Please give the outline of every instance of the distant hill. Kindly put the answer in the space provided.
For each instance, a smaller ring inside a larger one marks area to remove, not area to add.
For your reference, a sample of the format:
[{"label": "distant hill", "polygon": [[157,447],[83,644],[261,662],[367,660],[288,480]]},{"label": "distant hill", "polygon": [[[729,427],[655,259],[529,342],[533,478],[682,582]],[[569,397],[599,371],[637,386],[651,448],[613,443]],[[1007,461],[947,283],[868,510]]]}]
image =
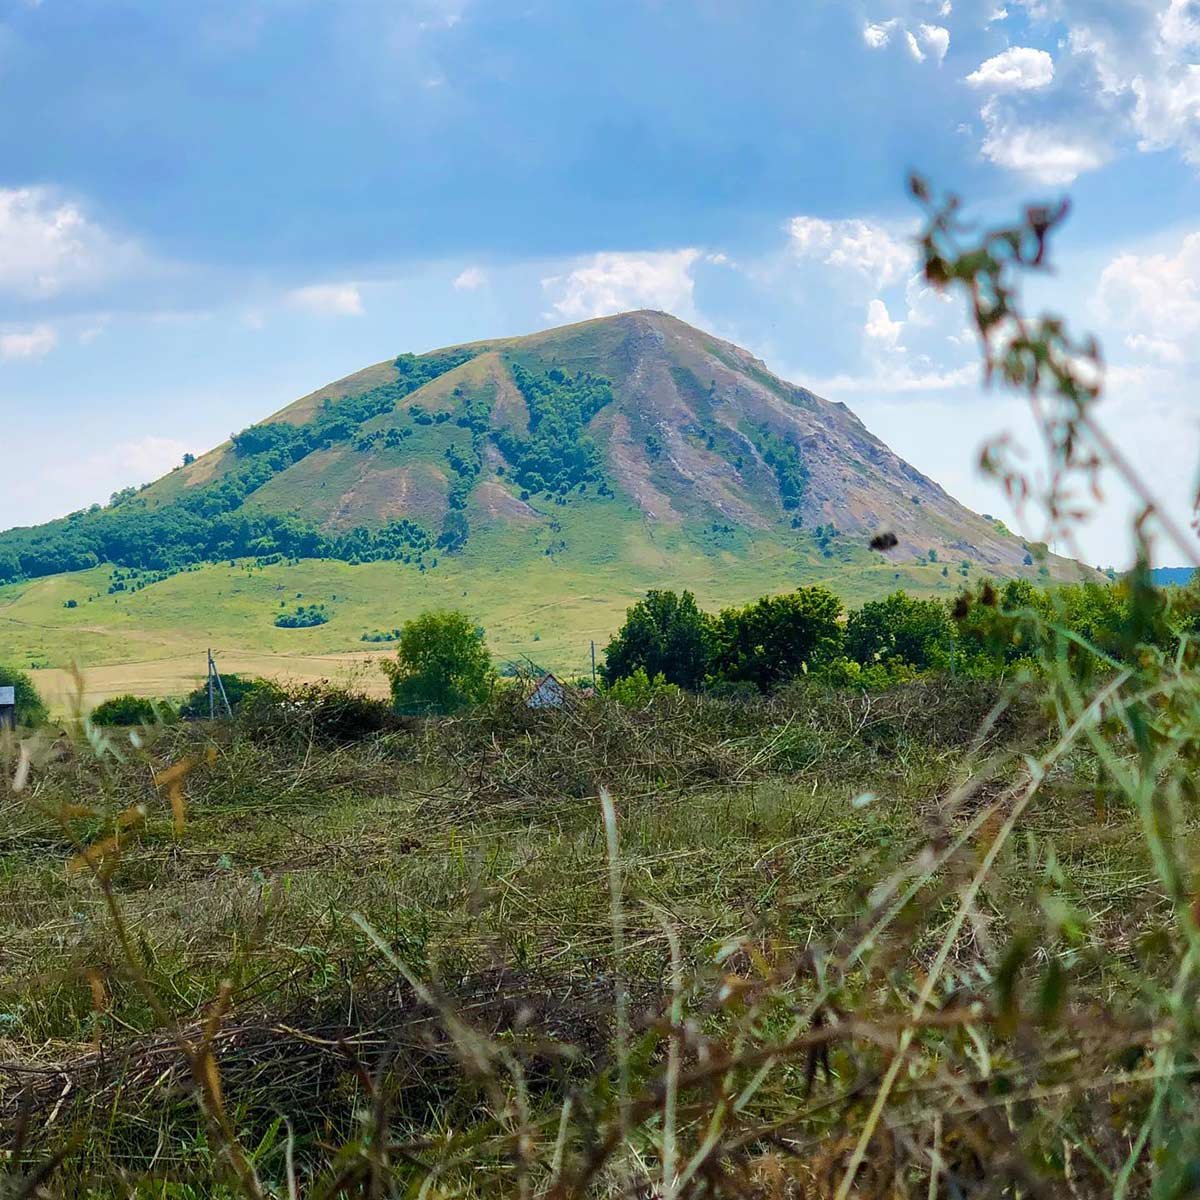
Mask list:
[{"label": "distant hill", "polygon": [[[970,511],[872,435],[849,409],[775,376],[749,353],[660,312],[634,312],[534,334],[399,356],[320,389],[142,489],[130,489],[109,505],[0,535],[0,660],[61,669],[76,659],[89,667],[99,695],[116,689],[168,694],[202,669],[205,646],[224,647],[244,669],[320,676],[354,653],[386,654],[388,633],[414,612],[439,604],[463,608],[485,624],[498,655],[563,670],[585,667],[592,638],[602,645],[629,603],[651,586],[688,587],[710,608],[821,581],[852,603],[899,588],[945,596],[979,576],[1071,579],[1096,573],[1017,538],[999,521]],[[870,539],[888,532],[897,542],[886,554],[870,550]]]},{"label": "distant hill", "polygon": [[[874,437],[848,409],[775,377],[752,355],[663,313],[637,312],[521,337],[455,347],[378,364],[313,393],[148,487],[118,496],[114,505],[0,536],[0,583],[103,564],[159,571],[247,556],[323,557],[355,562],[393,559],[429,571],[438,559],[518,530],[527,549],[548,557],[572,549],[561,528],[564,508],[587,511],[598,529],[610,524],[614,537],[602,553],[620,552],[619,526],[632,519],[708,552],[738,552],[760,539],[777,540],[814,565],[831,558],[866,558],[870,536],[887,531],[898,539],[890,561],[970,564],[1000,575],[1035,575],[1035,551],[996,521],[969,511]],[[1056,575],[1068,566],[1062,559],[1049,561]]]}]

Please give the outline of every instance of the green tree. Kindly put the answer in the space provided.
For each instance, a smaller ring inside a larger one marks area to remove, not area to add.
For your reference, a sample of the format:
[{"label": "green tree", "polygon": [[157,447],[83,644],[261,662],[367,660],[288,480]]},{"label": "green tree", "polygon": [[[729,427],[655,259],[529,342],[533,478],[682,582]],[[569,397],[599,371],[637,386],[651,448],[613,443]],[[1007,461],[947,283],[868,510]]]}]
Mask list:
[{"label": "green tree", "polygon": [[861,608],[849,614],[846,629],[845,646],[847,656],[864,667],[896,660],[921,670],[943,665],[953,646],[953,630],[946,607],[937,600],[920,600],[898,591],[884,599],[865,603]]},{"label": "green tree", "polygon": [[718,648],[716,659],[717,673],[726,680],[751,682],[765,692],[807,670],[819,668],[840,655],[844,634],[839,619],[842,609],[841,601],[825,587],[811,586],[784,595],[764,597],[742,608],[727,609],[719,615],[716,625]]},{"label": "green tree", "polygon": [[414,716],[451,713],[484,701],[492,689],[495,676],[482,631],[463,613],[450,610],[438,610],[425,613],[405,623],[401,629],[396,659],[382,665],[390,681],[394,706],[397,712]]},{"label": "green tree", "polygon": [[698,608],[693,593],[686,591],[680,594],[667,590],[650,590],[645,597],[627,610],[625,623],[604,650],[605,662],[601,672],[606,685],[631,675],[640,668],[651,680],[660,675],[669,683],[691,690],[698,690],[710,670],[715,642],[712,619]]},{"label": "green tree", "polygon": [[0,687],[11,687],[15,688],[16,718],[19,725],[33,726],[44,723],[48,718],[48,710],[28,675],[16,669],[0,665]]}]

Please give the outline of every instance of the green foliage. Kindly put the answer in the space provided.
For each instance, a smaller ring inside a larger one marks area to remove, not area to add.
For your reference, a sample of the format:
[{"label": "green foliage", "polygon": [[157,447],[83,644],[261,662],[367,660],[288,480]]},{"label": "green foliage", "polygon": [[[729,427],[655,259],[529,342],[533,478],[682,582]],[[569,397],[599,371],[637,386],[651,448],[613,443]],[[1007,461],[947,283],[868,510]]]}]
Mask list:
[{"label": "green foliage", "polygon": [[288,629],[309,628],[314,627],[328,623],[330,618],[327,608],[322,604],[315,603],[308,605],[299,605],[293,610],[277,614],[274,619],[275,626]]},{"label": "green foliage", "polygon": [[950,656],[953,642],[953,628],[946,607],[940,601],[915,599],[897,591],[885,599],[866,603],[847,618],[845,646],[847,656],[862,667],[899,661],[921,671],[945,664]]},{"label": "green foliage", "polygon": [[782,436],[765,427],[753,430],[752,438],[758,451],[775,475],[782,506],[785,510],[793,510],[800,506],[808,483],[809,473],[798,446],[791,437]]},{"label": "green foliage", "polygon": [[177,719],[174,709],[166,702],[127,694],[110,698],[97,705],[88,716],[92,724],[98,726],[137,726],[171,722]]},{"label": "green foliage", "polygon": [[19,725],[36,726],[44,723],[48,718],[48,711],[34,684],[28,675],[15,668],[0,664],[0,686],[14,688],[16,711],[16,720]]},{"label": "green foliage", "polygon": [[841,653],[843,633],[839,620],[842,610],[841,601],[826,588],[814,585],[785,595],[764,597],[744,607],[725,609],[716,620],[717,650],[714,661],[714,673],[726,680],[752,683],[764,692],[803,672],[819,669]]},{"label": "green foliage", "polygon": [[[220,676],[231,709],[236,714],[249,704],[268,698],[275,698],[283,694],[278,685],[271,681],[259,678],[230,673]],[[201,685],[192,691],[180,705],[179,716],[186,720],[208,719],[209,715],[209,695],[207,685]],[[215,693],[215,709],[218,716],[224,715],[224,705],[218,689]]]},{"label": "green foliage", "polygon": [[532,494],[545,492],[562,495],[583,484],[603,481],[599,453],[585,426],[613,397],[610,381],[600,376],[582,372],[571,375],[556,367],[540,371],[512,361],[511,375],[527,406],[529,416],[527,436],[504,428],[494,432],[495,440],[512,465],[512,474],[520,486]]},{"label": "green foliage", "polygon": [[641,669],[650,680],[662,675],[665,681],[690,690],[697,690],[710,670],[715,641],[712,619],[698,609],[693,593],[686,591],[680,594],[667,590],[650,590],[645,598],[627,610],[625,623],[604,650],[603,678],[609,686]]},{"label": "green foliage", "polygon": [[609,697],[622,705],[632,708],[644,708],[660,696],[680,694],[681,689],[676,685],[668,682],[662,672],[651,678],[641,666],[630,674],[614,681],[607,691]]},{"label": "green foliage", "polygon": [[493,688],[494,674],[482,631],[462,612],[439,610],[425,613],[405,623],[401,629],[396,658],[382,665],[390,681],[395,711],[409,715],[431,715],[457,712],[485,700]]}]

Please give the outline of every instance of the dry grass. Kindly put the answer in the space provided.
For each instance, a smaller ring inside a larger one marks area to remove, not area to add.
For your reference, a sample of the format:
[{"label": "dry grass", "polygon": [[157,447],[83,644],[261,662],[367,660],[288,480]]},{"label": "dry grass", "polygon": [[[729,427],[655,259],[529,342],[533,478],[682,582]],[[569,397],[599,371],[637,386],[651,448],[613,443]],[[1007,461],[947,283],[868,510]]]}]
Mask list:
[{"label": "dry grass", "polygon": [[[1174,940],[1162,927],[1169,905],[1127,808],[1096,812],[1094,760],[1048,729],[1029,703],[997,707],[996,690],[944,681],[870,698],[804,691],[758,703],[674,700],[640,713],[602,704],[538,715],[504,698],[466,718],[415,724],[337,745],[305,711],[223,727],[158,730],[142,749],[61,742],[36,753],[24,788],[0,806],[1,960],[0,1119],[21,1151],[9,1161],[12,1181],[51,1164],[50,1190],[147,1195],[611,1195],[1105,1195],[1113,1190],[1154,1100],[1158,1044],[1171,1019],[1152,997],[1170,988]],[[101,846],[125,820],[121,849],[71,871],[80,846]],[[609,855],[596,789],[612,787],[618,855]],[[172,792],[163,769],[186,760],[180,831]],[[1125,1195],[1147,1187],[1148,1161],[1137,1155]],[[1191,1063],[1177,1062],[1170,1079],[1186,1091]],[[1045,764],[1043,776],[1013,754],[1020,746]],[[626,993],[629,1037],[613,1022]],[[613,878],[623,913],[614,945]]]}]

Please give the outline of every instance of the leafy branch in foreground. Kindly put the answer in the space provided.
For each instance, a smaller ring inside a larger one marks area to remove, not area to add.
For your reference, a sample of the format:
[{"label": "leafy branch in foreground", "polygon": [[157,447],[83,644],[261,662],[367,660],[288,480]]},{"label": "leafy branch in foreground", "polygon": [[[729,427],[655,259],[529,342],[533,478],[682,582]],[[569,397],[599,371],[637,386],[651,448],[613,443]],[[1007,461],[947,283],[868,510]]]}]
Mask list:
[{"label": "leafy branch in foreground", "polygon": [[[978,233],[963,219],[961,199],[952,194],[938,202],[924,178],[912,176],[909,189],[926,211],[927,225],[919,239],[925,278],[936,289],[965,292],[982,342],[986,376],[1027,395],[1047,453],[1049,479],[1038,497],[1047,512],[1050,536],[1073,543],[1074,526],[1088,514],[1076,490],[1081,483],[1096,501],[1101,499],[1101,474],[1104,467],[1112,467],[1143,504],[1139,531],[1152,517],[1192,565],[1200,566],[1196,544],[1155,498],[1150,488],[1096,418],[1095,410],[1103,389],[1102,353],[1094,337],[1073,337],[1064,318],[1055,314],[1027,315],[1020,305],[1019,276],[1049,270],[1049,238],[1070,212],[1068,202],[1030,206],[1016,223]],[[1032,482],[1008,455],[1008,439],[1000,436],[984,450],[983,467],[1000,478],[1009,496],[1019,506],[1032,496]]]}]

